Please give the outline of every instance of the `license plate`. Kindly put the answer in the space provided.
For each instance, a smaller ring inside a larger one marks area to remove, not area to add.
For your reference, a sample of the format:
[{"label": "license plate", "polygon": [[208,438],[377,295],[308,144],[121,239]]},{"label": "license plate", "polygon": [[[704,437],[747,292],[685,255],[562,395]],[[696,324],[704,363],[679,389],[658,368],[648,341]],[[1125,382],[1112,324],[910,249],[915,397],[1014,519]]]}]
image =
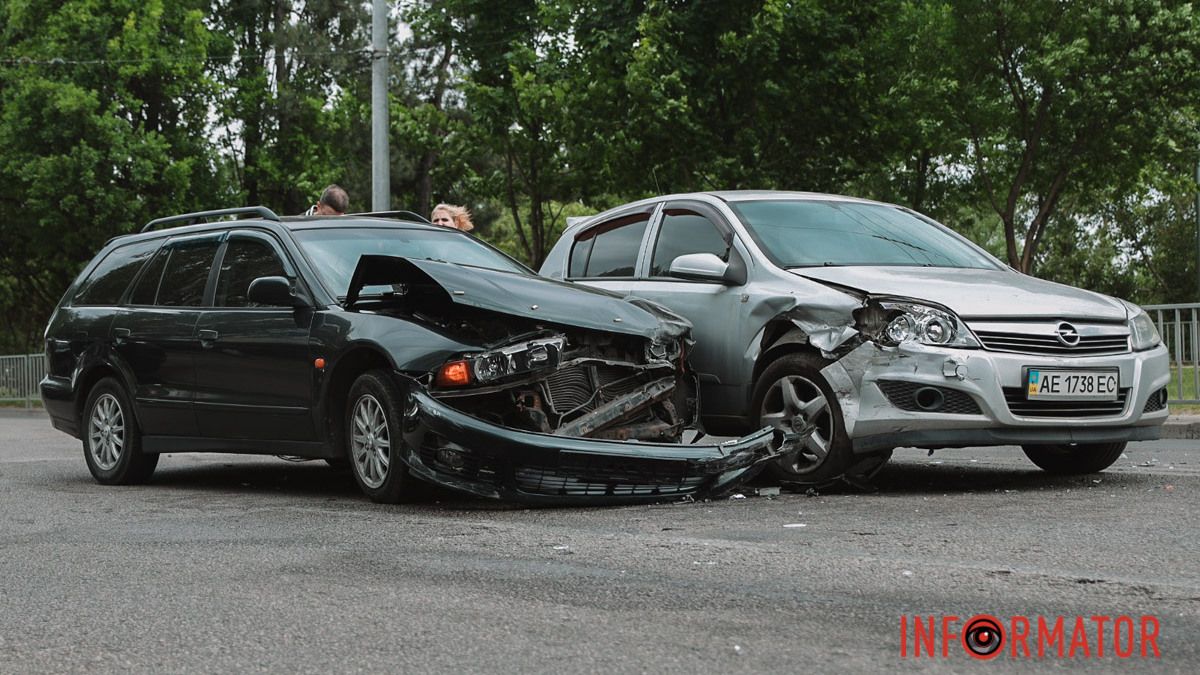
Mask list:
[{"label": "license plate", "polygon": [[1118,399],[1119,379],[1117,370],[1060,370],[1029,367],[1027,371],[1026,388],[1028,400],[1104,401],[1114,401]]}]

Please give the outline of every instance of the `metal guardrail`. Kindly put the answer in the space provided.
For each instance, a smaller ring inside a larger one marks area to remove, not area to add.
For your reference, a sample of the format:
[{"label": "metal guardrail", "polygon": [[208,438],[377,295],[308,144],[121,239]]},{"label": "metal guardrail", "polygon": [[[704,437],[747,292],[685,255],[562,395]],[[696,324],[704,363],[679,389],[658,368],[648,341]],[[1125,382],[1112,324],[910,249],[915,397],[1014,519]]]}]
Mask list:
[{"label": "metal guardrail", "polygon": [[0,356],[0,403],[11,403],[24,404],[25,409],[32,409],[36,403],[40,405],[39,383],[47,371],[46,357],[43,353],[33,354]]},{"label": "metal guardrail", "polygon": [[[1149,305],[1143,306],[1155,322],[1161,336],[1169,351],[1172,375],[1168,388],[1169,404],[1200,404],[1200,303]],[[40,399],[38,384],[46,372],[46,358],[44,354],[0,356],[0,403],[23,403],[26,408],[32,408]]]},{"label": "metal guardrail", "polygon": [[1170,355],[1172,378],[1168,386],[1168,404],[1200,404],[1200,308],[1200,303],[1149,305],[1143,306],[1154,321]]}]

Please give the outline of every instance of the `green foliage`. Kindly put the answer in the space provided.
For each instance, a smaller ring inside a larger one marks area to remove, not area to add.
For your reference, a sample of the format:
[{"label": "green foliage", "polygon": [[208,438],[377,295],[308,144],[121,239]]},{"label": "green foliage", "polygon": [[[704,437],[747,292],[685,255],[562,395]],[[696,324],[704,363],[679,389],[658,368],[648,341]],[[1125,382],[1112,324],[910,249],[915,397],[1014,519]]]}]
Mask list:
[{"label": "green foliage", "polygon": [[[1168,0],[918,2],[913,0],[704,0],[406,0],[394,7],[390,79],[391,204],[425,213],[438,201],[468,205],[475,214],[476,234],[536,267],[569,217],[654,194],[706,189],[775,188],[846,193],[906,205],[936,217],[1022,270],[1144,302],[1197,300],[1195,170],[1200,140],[1200,22],[1190,3]],[[369,7],[352,0],[66,0],[56,3],[10,0],[0,6],[0,302],[4,317],[0,352],[34,348],[46,316],[76,272],[105,240],[164,214],[260,202],[283,213],[300,213],[333,181],[348,188],[354,211],[371,204]]]},{"label": "green foliage", "polygon": [[76,0],[53,5],[17,2],[0,5],[0,51],[8,59],[0,68],[0,180],[6,186],[0,199],[0,277],[6,277],[6,312],[21,329],[9,339],[34,344],[41,325],[69,282],[105,240],[166,212],[184,212],[209,203],[220,189],[205,151],[207,105],[214,87],[204,68],[209,40],[202,7],[197,2],[123,1],[104,3]]}]

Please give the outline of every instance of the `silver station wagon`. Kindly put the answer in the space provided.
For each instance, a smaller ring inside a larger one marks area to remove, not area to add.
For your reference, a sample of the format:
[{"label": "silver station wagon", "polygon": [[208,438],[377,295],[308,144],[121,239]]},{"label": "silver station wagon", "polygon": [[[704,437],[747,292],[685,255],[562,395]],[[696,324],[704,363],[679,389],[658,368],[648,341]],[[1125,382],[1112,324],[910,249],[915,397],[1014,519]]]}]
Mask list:
[{"label": "silver station wagon", "polygon": [[1092,473],[1112,465],[1129,441],[1157,439],[1167,415],[1168,354],[1149,316],[1132,303],[1018,273],[954,231],[914,211],[893,205],[826,194],[749,191],[670,195],[632,203],[570,225],[545,260],[540,273],[652,300],[684,316],[694,324],[695,345],[689,359],[701,378],[702,416],[709,433],[740,434],[766,424],[782,430],[803,448],[772,467],[783,480],[819,484],[841,477],[870,477],[898,447],[932,448],[1019,445],[1036,465],[1055,474]]}]

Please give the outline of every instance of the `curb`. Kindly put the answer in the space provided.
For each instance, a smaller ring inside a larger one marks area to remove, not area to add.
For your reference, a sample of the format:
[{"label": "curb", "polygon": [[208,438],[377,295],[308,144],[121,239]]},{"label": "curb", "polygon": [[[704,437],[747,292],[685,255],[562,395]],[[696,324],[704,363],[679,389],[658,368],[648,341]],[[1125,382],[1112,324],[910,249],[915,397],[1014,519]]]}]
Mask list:
[{"label": "curb", "polygon": [[1168,418],[1163,427],[1161,439],[1200,439],[1200,416],[1192,415],[1185,416],[1175,416]]}]

